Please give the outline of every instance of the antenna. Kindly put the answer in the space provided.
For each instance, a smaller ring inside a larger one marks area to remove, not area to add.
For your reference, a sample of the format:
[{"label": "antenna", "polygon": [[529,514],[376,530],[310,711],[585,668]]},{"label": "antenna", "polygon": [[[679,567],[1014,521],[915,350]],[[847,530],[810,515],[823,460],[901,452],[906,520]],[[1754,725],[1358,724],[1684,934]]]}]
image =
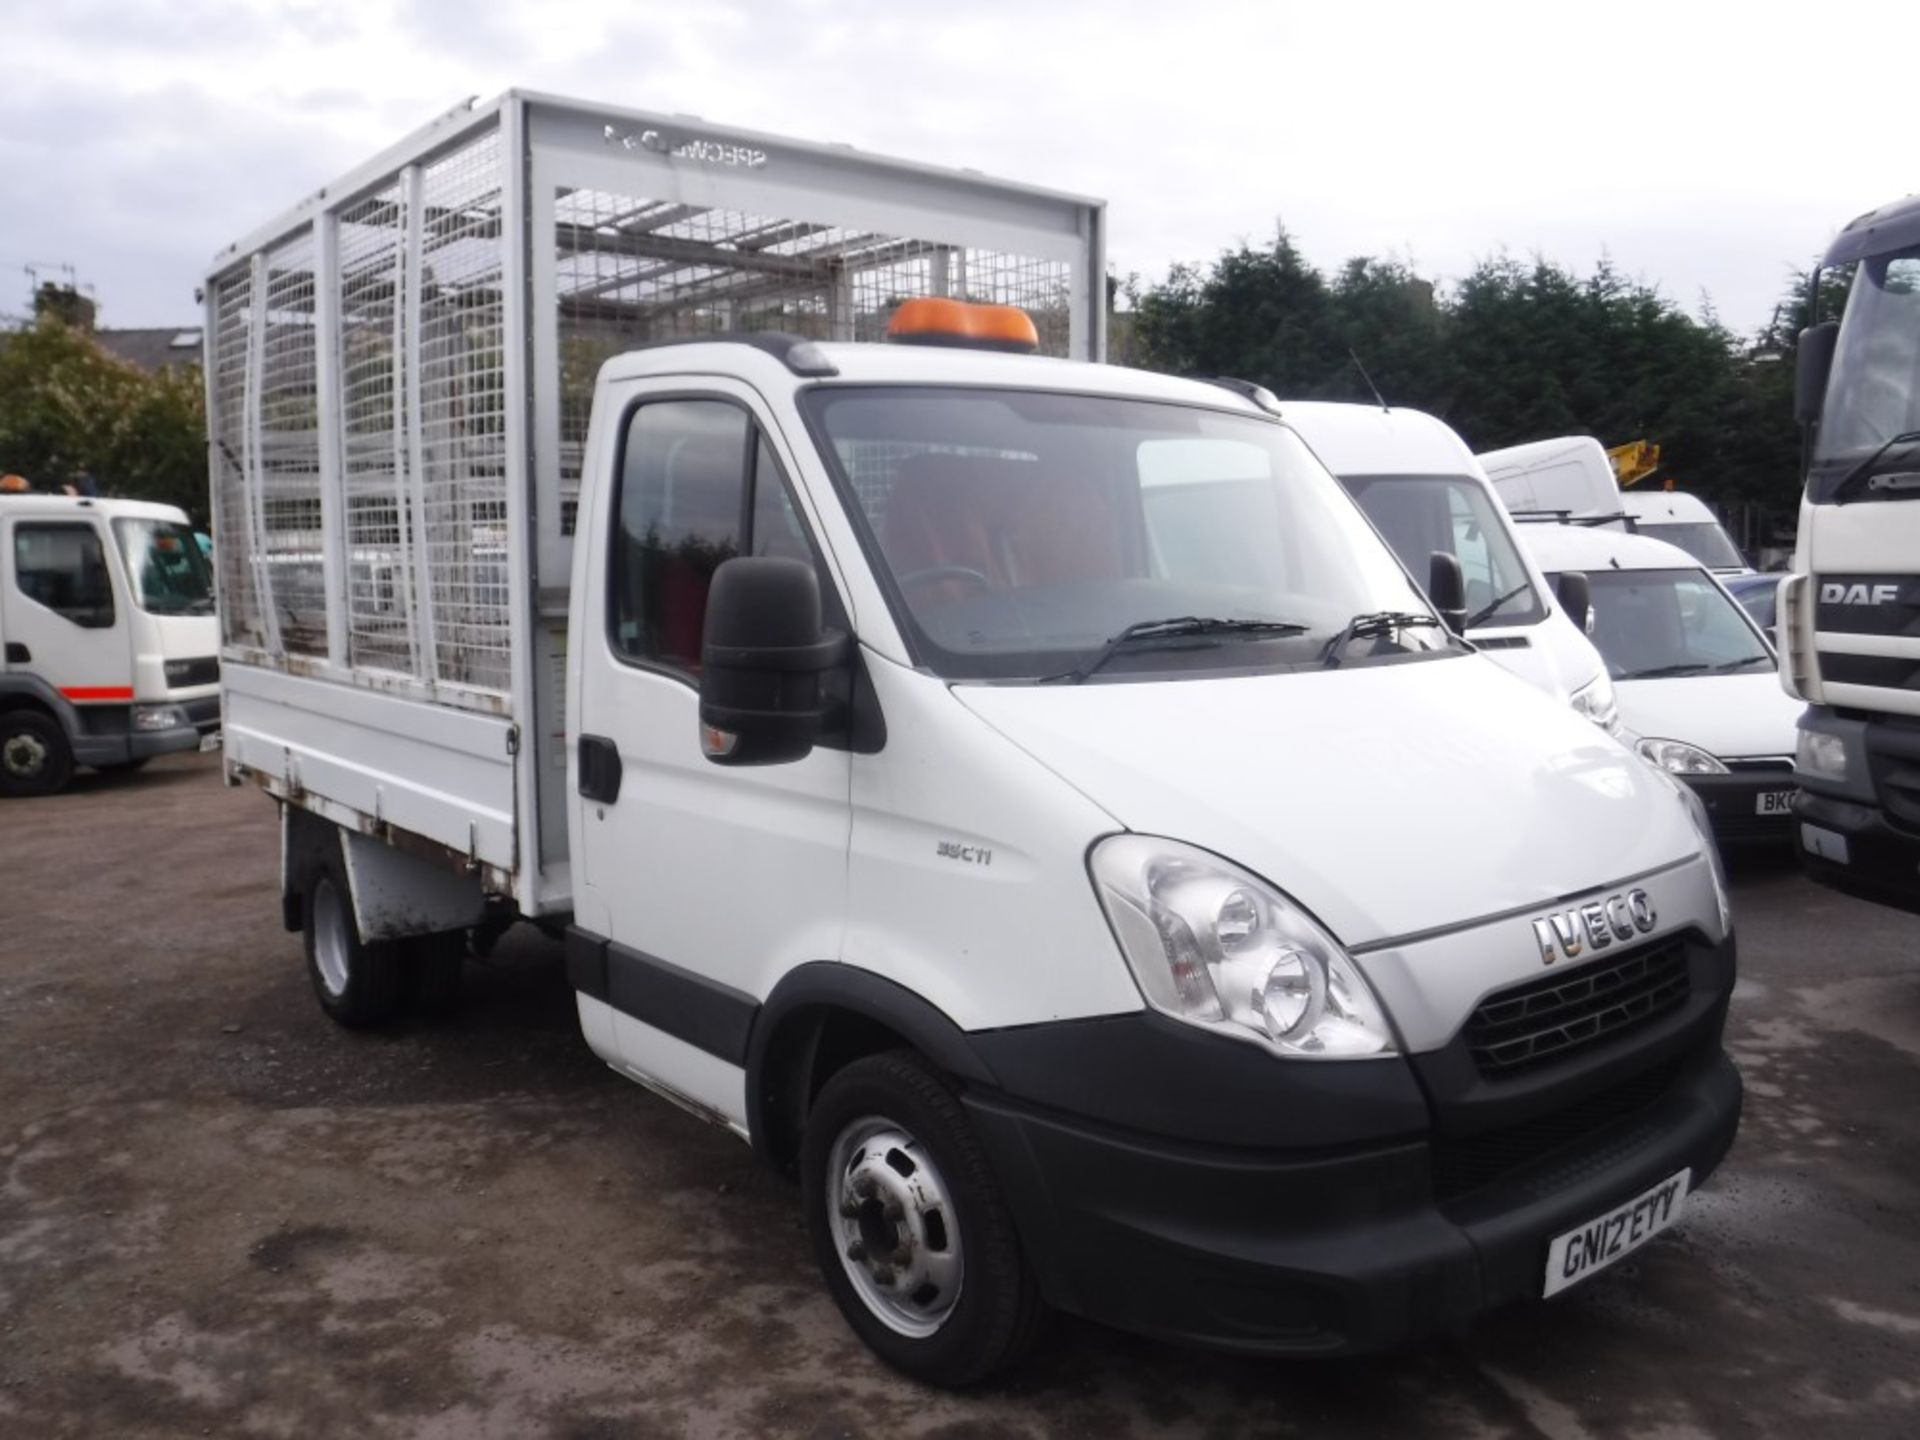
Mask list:
[{"label": "antenna", "polygon": [[1353,363],[1383,412],[1390,412],[1390,408],[1378,388],[1374,383],[1354,349],[1349,348],[1349,355]]}]

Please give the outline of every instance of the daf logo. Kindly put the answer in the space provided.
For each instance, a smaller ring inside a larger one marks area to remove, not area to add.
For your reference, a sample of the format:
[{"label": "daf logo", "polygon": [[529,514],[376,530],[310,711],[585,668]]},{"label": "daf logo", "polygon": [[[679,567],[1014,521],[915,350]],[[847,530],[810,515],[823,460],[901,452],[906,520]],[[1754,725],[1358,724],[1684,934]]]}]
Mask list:
[{"label": "daf logo", "polygon": [[1869,585],[1864,583],[1825,582],[1820,589],[1820,603],[1832,604],[1876,606],[1896,602],[1898,597],[1898,585],[1885,583]]},{"label": "daf logo", "polygon": [[1656,911],[1646,891],[1637,888],[1570,910],[1535,919],[1531,922],[1544,966],[1554,964],[1558,958],[1573,960],[1591,950],[1596,952],[1609,946],[1616,940],[1627,941],[1656,928]]}]

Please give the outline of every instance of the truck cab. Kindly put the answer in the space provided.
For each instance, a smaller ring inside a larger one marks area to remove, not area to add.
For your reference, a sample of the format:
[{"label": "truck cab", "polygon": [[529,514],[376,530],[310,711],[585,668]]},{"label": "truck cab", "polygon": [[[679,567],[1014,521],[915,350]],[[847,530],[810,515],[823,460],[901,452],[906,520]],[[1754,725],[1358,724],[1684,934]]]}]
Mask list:
[{"label": "truck cab", "polygon": [[109,770],[137,766],[152,756],[200,747],[219,729],[218,634],[210,572],[184,513],[172,507],[132,501],[28,494],[0,498],[0,796],[46,794],[63,789],[77,765]]},{"label": "truck cab", "polygon": [[1809,328],[1800,335],[1796,405],[1806,436],[1806,474],[1792,574],[1781,583],[1777,603],[1783,684],[1809,707],[1802,719],[1797,764],[1800,794],[1795,811],[1801,859],[1814,878],[1920,914],[1920,196],[1860,216],[1835,237],[1816,275],[1815,292],[1836,273],[1850,278],[1843,318]]},{"label": "truck cab", "polygon": [[1464,636],[1504,668],[1606,727],[1617,720],[1617,710],[1605,666],[1585,632],[1586,614],[1576,615],[1519,544],[1513,522],[1477,460],[1455,431],[1434,417],[1411,409],[1287,400],[1279,410],[1352,495],[1413,576],[1425,577],[1434,551],[1450,554],[1460,565],[1465,586]]}]

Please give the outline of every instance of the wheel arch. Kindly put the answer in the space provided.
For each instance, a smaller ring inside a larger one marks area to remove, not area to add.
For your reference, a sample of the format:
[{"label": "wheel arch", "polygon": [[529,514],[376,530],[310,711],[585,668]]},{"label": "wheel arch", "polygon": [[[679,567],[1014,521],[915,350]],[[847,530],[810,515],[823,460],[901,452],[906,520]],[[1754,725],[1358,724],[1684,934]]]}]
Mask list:
[{"label": "wheel arch", "polygon": [[998,1085],[997,1077],[950,1017],[914,992],[873,972],[833,961],[804,964],[785,975],[759,1009],[748,1041],[746,1115],[755,1154],[783,1173],[794,1173],[807,1110],[830,1075],[854,1059],[888,1049],[909,1047],[960,1084]]}]

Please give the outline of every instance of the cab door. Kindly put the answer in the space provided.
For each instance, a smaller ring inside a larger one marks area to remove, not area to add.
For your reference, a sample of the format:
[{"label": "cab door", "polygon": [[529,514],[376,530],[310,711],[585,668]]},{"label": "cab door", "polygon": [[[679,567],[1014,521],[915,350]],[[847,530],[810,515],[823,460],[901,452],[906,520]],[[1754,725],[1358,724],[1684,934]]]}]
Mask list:
[{"label": "cab door", "polygon": [[738,554],[787,556],[815,563],[830,624],[843,612],[789,486],[782,442],[747,388],[703,377],[698,390],[656,382],[601,397],[623,407],[614,439],[601,445],[612,482],[595,500],[585,578],[575,742],[577,909],[581,926],[605,926],[605,1001],[612,1009],[620,1063],[637,1077],[745,1129],[745,1040],[759,1001],[794,964],[838,958],[842,936],[850,828],[850,753],[822,747],[796,763],[758,767],[715,766],[702,753],[697,691],[707,592],[717,566]]},{"label": "cab door", "polygon": [[75,704],[129,704],[133,698],[127,597],[115,593],[112,541],[103,525],[91,516],[67,518],[0,517],[0,589],[4,589],[7,670],[34,674]]}]

